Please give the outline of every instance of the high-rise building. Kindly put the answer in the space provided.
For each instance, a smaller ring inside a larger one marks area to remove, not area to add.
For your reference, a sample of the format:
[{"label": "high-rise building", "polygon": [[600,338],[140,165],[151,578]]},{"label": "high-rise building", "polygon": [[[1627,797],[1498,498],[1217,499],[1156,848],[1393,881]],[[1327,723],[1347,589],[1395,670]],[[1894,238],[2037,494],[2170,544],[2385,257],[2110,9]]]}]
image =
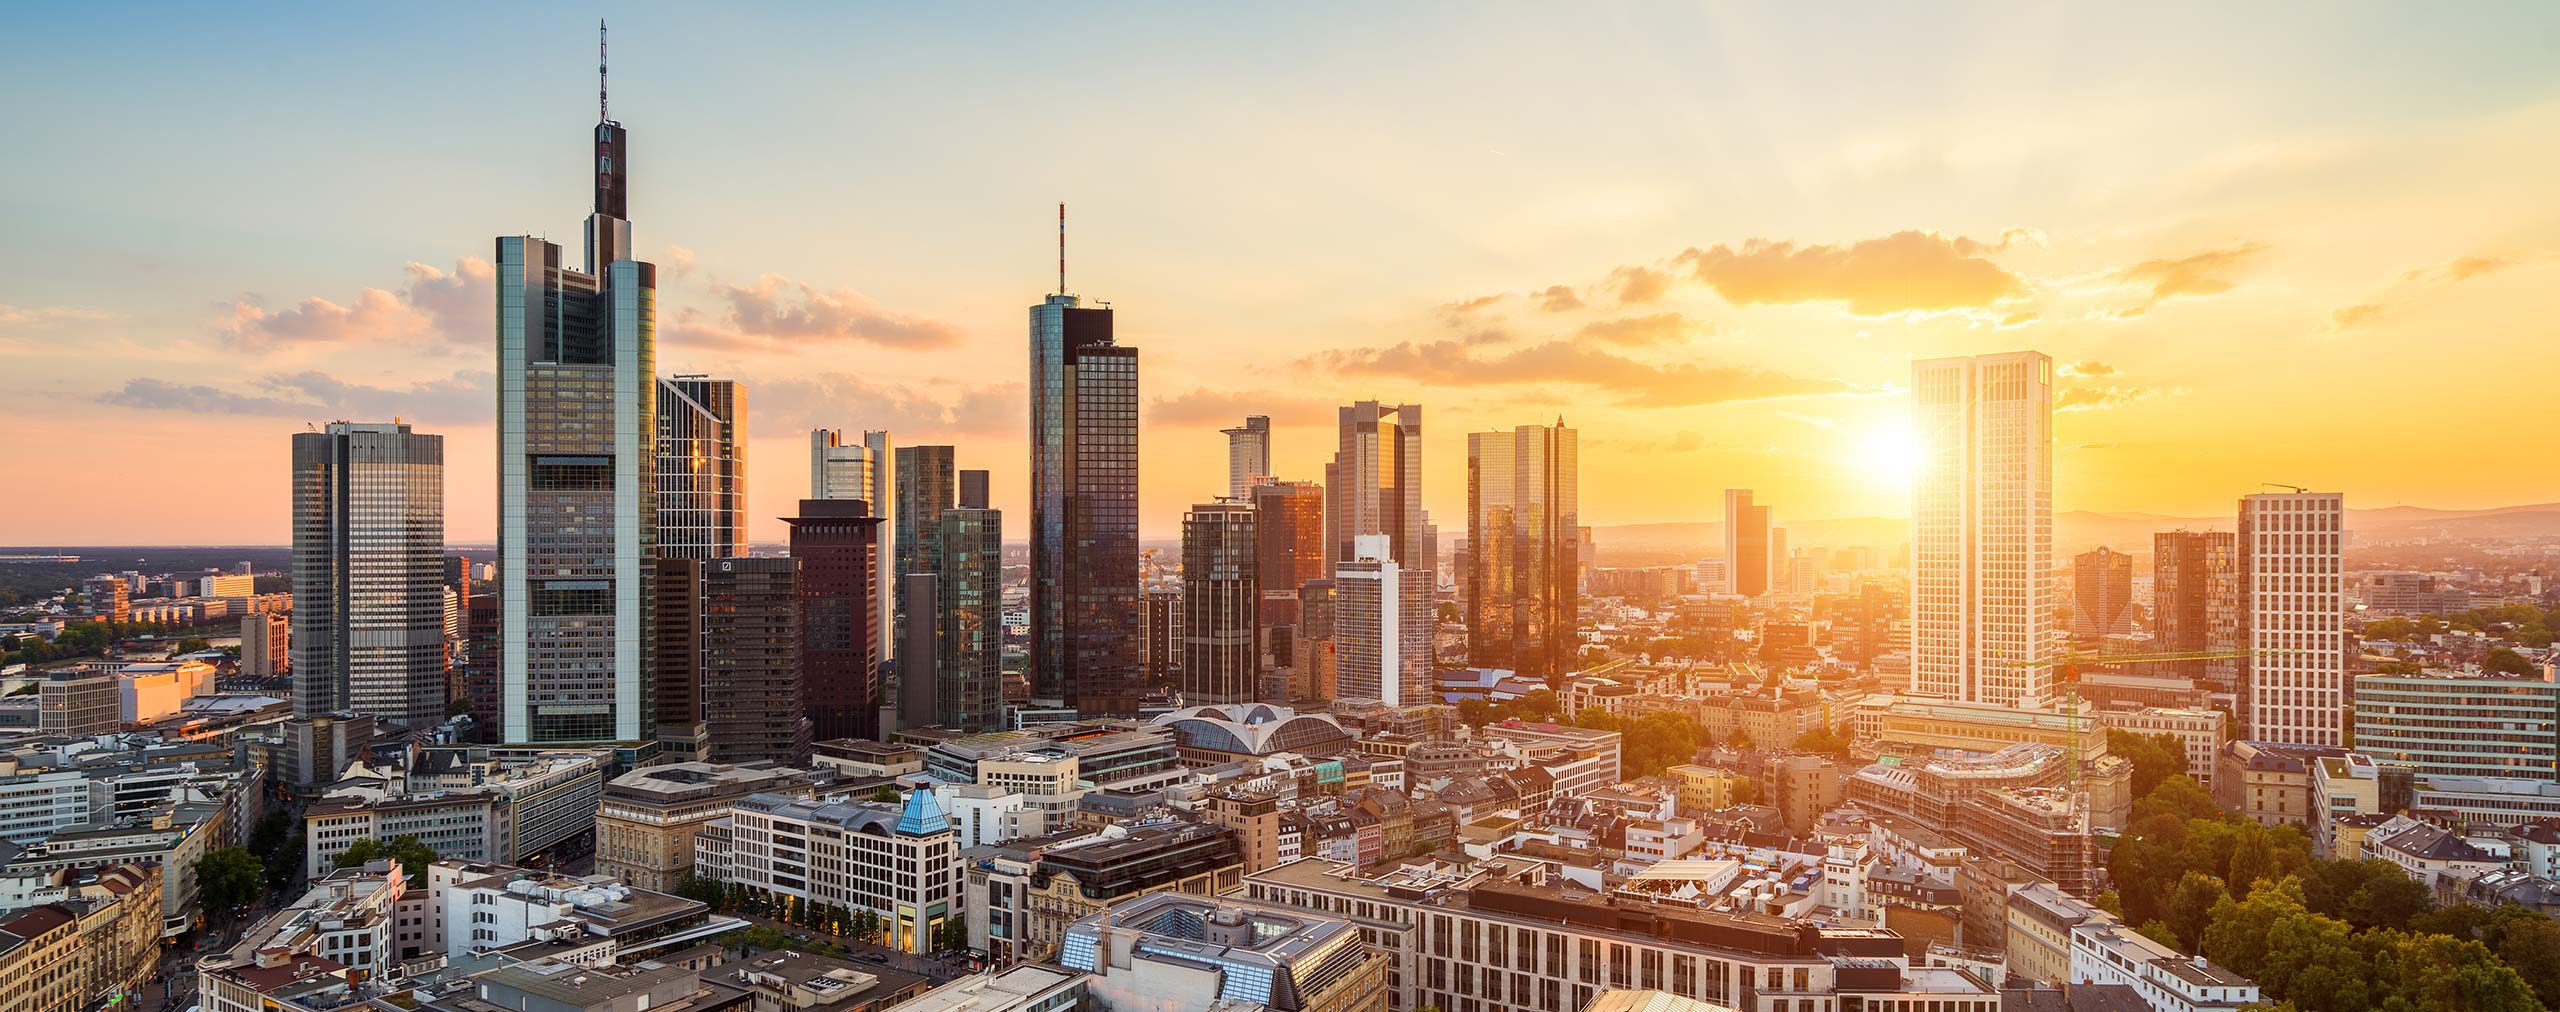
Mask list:
[{"label": "high-rise building", "polygon": [[443,565],[443,445],[441,436],[413,433],[407,424],[332,422],[323,431],[295,433],[292,440],[294,508],[292,659],[295,713],[306,717],[353,710],[415,731],[441,723],[445,709]]},{"label": "high-rise building", "polygon": [[241,652],[238,670],[241,678],[264,680],[277,677],[289,670],[289,621],[286,615],[273,612],[261,612],[241,616]]},{"label": "high-rise building", "polygon": [[1422,509],[1422,413],[1420,405],[1386,407],[1374,401],[1362,401],[1339,409],[1339,446],[1325,473],[1328,569],[1357,558],[1354,538],[1376,534],[1387,538],[1386,556],[1405,570],[1427,572],[1435,568]]},{"label": "high-rise building", "polygon": [[784,519],[790,527],[790,556],[800,564],[798,580],[800,661],[803,698],[814,741],[847,738],[881,740],[880,711],[885,701],[880,676],[880,640],[887,632],[875,602],[878,572],[884,565],[879,546],[880,529],[885,523],[865,500],[802,500],[798,517]]},{"label": "high-rise building", "polygon": [[703,567],[705,562],[688,558],[662,557],[657,560],[654,591],[657,599],[652,631],[657,640],[653,730],[662,758],[677,762],[707,760],[710,753],[709,729],[703,718]]},{"label": "high-rise building", "polygon": [[736,381],[712,379],[698,375],[684,375],[657,381],[657,543],[660,556],[704,560],[747,556],[746,455],[746,393]]},{"label": "high-rise building", "polygon": [[1469,573],[1466,611],[1471,664],[1511,669],[1527,680],[1555,680],[1579,668],[1578,589],[1575,561],[1578,535],[1578,433],[1560,423],[1554,426],[1522,425],[1511,431],[1469,433]]},{"label": "high-rise building", "polygon": [[892,466],[887,461],[874,461],[868,448],[859,442],[847,443],[841,429],[813,429],[810,434],[811,456],[809,499],[856,499],[869,500],[873,486],[873,475],[876,469]]},{"label": "high-rise building", "polygon": [[1392,558],[1390,540],[1384,535],[1361,535],[1354,543],[1352,557],[1336,566],[1334,582],[1336,681],[1341,700],[1373,700],[1393,706],[1416,705],[1432,702],[1430,643],[1432,627],[1432,593],[1427,573],[1407,569]]},{"label": "high-rise building", "polygon": [[934,659],[936,674],[936,723],[955,729],[990,733],[1002,729],[1002,513],[990,507],[987,471],[960,471],[959,496],[954,507],[943,512],[937,535],[939,632]]},{"label": "high-rise building", "polygon": [[1229,484],[1227,498],[1244,501],[1253,486],[1271,475],[1270,458],[1270,422],[1267,416],[1247,416],[1241,426],[1221,430],[1228,439],[1229,463]]},{"label": "high-rise building", "polygon": [[654,730],[656,499],[655,267],[632,258],[626,130],[601,114],[594,129],[593,209],[587,221],[585,268],[570,267],[558,246],[534,235],[496,239],[499,534],[501,741],[543,745],[641,741]]},{"label": "high-rise building", "polygon": [[704,722],[708,725],[710,761],[725,763],[768,761],[787,766],[804,765],[808,759],[812,731],[802,699],[798,579],[801,558],[764,558],[719,559],[702,564],[702,660],[700,668]]},{"label": "high-rise building", "polygon": [[83,585],[83,598],[87,611],[110,622],[120,623],[130,621],[130,584],[121,576],[100,576],[86,580]]},{"label": "high-rise building", "polygon": [[2244,606],[2240,617],[2246,668],[2243,721],[2250,741],[2340,747],[2346,743],[2345,715],[2355,701],[2346,670],[2343,565],[2343,496],[2339,493],[2292,492],[2245,495],[2240,501],[2236,540]]},{"label": "high-rise building", "polygon": [[2132,557],[2104,545],[2073,557],[2073,605],[2074,633],[2077,638],[2092,639],[2131,633],[2133,624],[2132,581]]},{"label": "high-rise building", "polygon": [[[1256,516],[1258,548],[1256,571],[1261,590],[1260,622],[1268,638],[1269,630],[1298,624],[1298,590],[1306,581],[1326,578],[1324,559],[1324,490],[1318,483],[1297,481],[1266,481],[1249,489]],[[1266,653],[1272,644],[1264,643]]]},{"label": "high-rise building", "polygon": [[1030,308],[1031,636],[1030,675],[1035,699],[1092,716],[1135,716],[1144,686],[1138,647],[1140,596],[1137,509],[1138,457],[1138,349],[1113,342],[1113,309],[1081,307],[1078,297],[1061,292]]},{"label": "high-rise building", "polygon": [[1159,679],[1179,671],[1183,662],[1183,627],[1184,611],[1180,586],[1148,586],[1143,594],[1141,618],[1141,668],[1149,679]]},{"label": "high-rise building", "polygon": [[1186,706],[1256,702],[1259,674],[1259,587],[1256,575],[1258,550],[1255,509],[1244,502],[1222,501],[1194,505],[1183,520],[1183,700]]},{"label": "high-rise building", "polygon": [[2049,357],[2032,351],[1918,361],[1913,364],[1913,424],[1925,457],[1915,483],[1913,532],[1912,679],[1915,692],[2010,707],[2041,708],[2051,698],[2053,639],[2051,578],[2052,368]]},{"label": "high-rise building", "polygon": [[[899,541],[893,521],[898,507],[894,441],[886,430],[864,430],[859,445],[845,443],[843,431],[821,429],[812,431],[812,499],[864,500],[870,509],[869,515],[889,522],[877,532],[880,561],[872,594],[881,636],[889,636],[895,630]],[[898,654],[894,640],[877,645],[881,661],[889,661]]]},{"label": "high-rise building", "polygon": [[1753,489],[1726,489],[1723,528],[1723,592],[1756,598],[1769,591],[1775,556],[1772,550],[1771,507],[1755,504]]},{"label": "high-rise building", "polygon": [[2163,673],[2181,676],[2223,692],[2237,692],[2240,587],[2235,538],[2232,533],[2175,531],[2154,534],[2153,571],[2153,649],[2170,654],[2219,654],[2223,655],[2170,662]]},{"label": "high-rise building", "polygon": [[[913,573],[938,573],[939,567],[935,534],[944,512],[955,505],[956,453],[951,445],[921,445],[895,449],[897,498],[894,523],[894,574],[900,578]],[[895,635],[903,637],[909,616],[903,604],[895,611]],[[904,659],[904,647],[893,653]],[[931,664],[930,656],[918,663]]]}]

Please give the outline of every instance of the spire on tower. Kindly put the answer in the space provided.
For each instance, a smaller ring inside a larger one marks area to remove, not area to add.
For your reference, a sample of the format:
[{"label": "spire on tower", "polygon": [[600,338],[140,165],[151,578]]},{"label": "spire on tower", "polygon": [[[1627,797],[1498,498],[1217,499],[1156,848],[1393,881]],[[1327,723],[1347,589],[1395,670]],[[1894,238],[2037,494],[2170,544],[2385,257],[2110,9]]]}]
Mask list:
[{"label": "spire on tower", "polygon": [[1059,295],[1067,295],[1066,278],[1066,205],[1061,201],[1058,216],[1059,232],[1058,236],[1059,256],[1058,270],[1059,276]]},{"label": "spire on tower", "polygon": [[599,24],[599,122],[610,122],[609,107],[607,100],[607,55],[606,22],[600,17]]}]

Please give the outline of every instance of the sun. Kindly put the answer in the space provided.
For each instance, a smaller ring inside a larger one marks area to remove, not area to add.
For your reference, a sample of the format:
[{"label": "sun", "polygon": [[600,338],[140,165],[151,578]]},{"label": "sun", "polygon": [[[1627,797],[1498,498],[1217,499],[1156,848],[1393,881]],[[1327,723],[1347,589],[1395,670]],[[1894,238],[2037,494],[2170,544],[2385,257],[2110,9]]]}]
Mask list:
[{"label": "sun", "polygon": [[1865,480],[1881,486],[1907,487],[1917,476],[1922,465],[1923,449],[1919,440],[1906,424],[1893,422],[1880,424],[1870,429],[1860,437],[1854,452],[1855,467]]}]

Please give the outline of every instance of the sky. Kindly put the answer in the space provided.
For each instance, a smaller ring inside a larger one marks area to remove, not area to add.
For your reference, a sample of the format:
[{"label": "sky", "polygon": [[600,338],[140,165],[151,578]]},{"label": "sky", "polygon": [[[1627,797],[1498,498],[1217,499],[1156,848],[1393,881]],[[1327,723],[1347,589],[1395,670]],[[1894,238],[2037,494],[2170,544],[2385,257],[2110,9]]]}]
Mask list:
[{"label": "sky", "polygon": [[1784,517],[1904,516],[1911,360],[2035,348],[2058,362],[2056,508],[2218,517],[2263,481],[2345,491],[2351,506],[2477,507],[2560,500],[2541,416],[2560,355],[2550,293],[2560,290],[2560,6],[1986,5],[1931,5],[1173,5],[814,5],[738,11],[723,5],[61,5],[15,9],[0,50],[0,436],[0,544],[250,544],[288,541],[288,436],[327,420],[401,418],[446,437],[448,540],[494,537],[491,248],[497,234],[542,233],[575,251],[586,206],[596,16],[612,18],[612,112],[628,129],[637,252],[660,266],[659,367],[747,383],[752,537],[771,541],[806,484],[806,430],[888,428],[901,443],[956,443],[961,467],[991,469],[997,506],[1025,524],[1026,308],[1056,286],[1055,205],[1069,204],[1069,289],[1115,307],[1119,339],[1141,349],[1142,535],[1176,536],[1183,507],[1224,490],[1223,426],[1270,414],[1280,477],[1320,479],[1337,406],[1364,398],[1425,406],[1426,504],[1450,538],[1464,526],[1465,432],[1563,420],[1580,431],[1582,521],[1596,525],[1716,519],[1723,487],[1752,487]]}]

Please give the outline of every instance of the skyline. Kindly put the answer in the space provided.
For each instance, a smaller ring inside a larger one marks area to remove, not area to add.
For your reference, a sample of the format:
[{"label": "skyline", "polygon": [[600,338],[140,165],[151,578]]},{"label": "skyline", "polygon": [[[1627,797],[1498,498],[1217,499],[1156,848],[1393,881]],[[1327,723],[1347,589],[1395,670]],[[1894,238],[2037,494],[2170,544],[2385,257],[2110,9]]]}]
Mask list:
[{"label": "skyline", "polygon": [[[750,538],[774,544],[805,480],[797,448],[808,428],[887,429],[904,445],[954,443],[960,467],[992,470],[995,507],[1027,518],[1020,311],[1052,287],[1054,203],[1070,204],[1069,289],[1118,310],[1121,339],[1142,349],[1141,537],[1173,540],[1182,510],[1225,487],[1223,428],[1269,414],[1277,477],[1320,479],[1337,407],[1367,399],[1429,408],[1425,504],[1446,538],[1465,509],[1463,433],[1563,420],[1582,432],[1586,524],[1713,521],[1724,487],[1751,487],[1787,518],[1908,515],[1900,458],[1911,359],[2036,348],[2058,364],[2055,508],[2218,516],[2265,480],[2341,489],[2356,506],[2483,507],[2560,499],[2560,480],[2529,474],[2491,434],[2535,394],[2551,326],[2532,311],[2560,265],[2560,209],[2540,182],[2560,95],[2525,31],[2481,32],[2485,17],[2306,27],[2273,19],[2180,38],[2181,11],[2132,27],[2083,13],[1828,24],[1733,12],[1596,24],[1535,14],[1377,14],[1350,36],[1314,17],[1111,13],[1039,29],[1079,88],[1076,117],[1037,116],[1051,80],[1004,63],[1020,24],[953,24],[924,12],[802,14],[795,34],[853,38],[861,60],[812,45],[742,56],[720,46],[794,19],[672,10],[620,15],[614,115],[634,128],[636,255],[662,265],[660,373],[708,373],[749,387]],[[488,234],[574,235],[591,14],[541,13],[495,39],[416,14],[362,11],[284,31],[177,8],[147,21],[96,12],[32,11],[10,52],[31,101],[8,115],[34,157],[0,165],[15,241],[0,253],[0,361],[27,378],[0,417],[60,491],[0,504],[6,543],[284,543],[290,434],[306,423],[406,421],[448,439],[447,529],[458,543],[495,540]],[[168,517],[126,486],[174,453],[214,462],[189,510]],[[183,87],[213,54],[291,54],[218,96]],[[109,79],[68,59],[112,34],[133,63]],[[1162,93],[1185,70],[1241,62],[1186,94]],[[1783,43],[1817,30],[1839,34],[1835,49]],[[1410,52],[1405,30],[1454,43]],[[2337,411],[2342,390],[2376,409]]]}]

